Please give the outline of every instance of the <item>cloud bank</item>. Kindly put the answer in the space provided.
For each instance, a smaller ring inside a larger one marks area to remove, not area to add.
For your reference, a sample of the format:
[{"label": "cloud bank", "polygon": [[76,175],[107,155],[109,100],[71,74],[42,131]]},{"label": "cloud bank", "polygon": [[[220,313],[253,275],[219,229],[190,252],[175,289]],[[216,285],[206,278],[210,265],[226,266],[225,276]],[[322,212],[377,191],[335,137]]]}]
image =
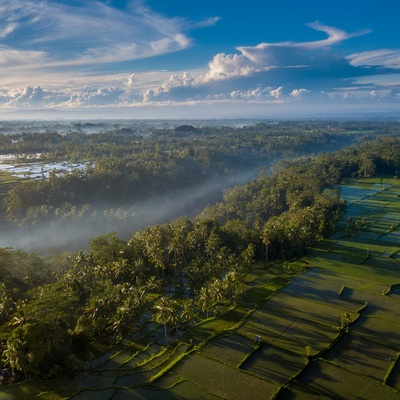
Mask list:
[{"label": "cloud bank", "polygon": [[303,42],[262,43],[252,47],[236,47],[239,53],[233,54],[218,53],[209,63],[209,69],[205,74],[194,77],[186,72],[180,77],[175,75],[157,87],[147,91],[144,97],[146,101],[167,101],[171,99],[178,101],[207,99],[212,100],[243,99],[274,102],[311,101],[332,102],[351,98],[350,93],[354,94],[354,98],[364,101],[377,100],[376,92],[371,96],[371,90],[358,82],[359,78],[393,74],[400,71],[400,59],[396,58],[399,52],[386,52],[355,54],[345,57],[331,47],[356,36],[367,34],[367,30],[350,33],[315,22],[308,25],[313,29],[327,33],[328,37],[323,40]]},{"label": "cloud bank", "polygon": [[400,49],[381,49],[345,55],[338,50],[342,42],[367,34],[368,30],[348,32],[316,21],[307,25],[319,34],[324,34],[325,38],[307,42],[292,41],[272,43],[260,43],[254,46],[237,46],[235,54],[217,53],[201,70],[168,72],[164,71],[134,71],[134,61],[181,51],[195,45],[189,34],[192,29],[201,29],[217,24],[220,17],[212,17],[197,21],[189,21],[182,18],[168,18],[149,9],[143,1],[132,1],[124,11],[98,1],[72,2],[41,0],[0,0],[0,105],[1,109],[42,108],[72,109],[77,108],[128,107],[164,105],[228,103],[285,104],[394,103],[400,102]]}]

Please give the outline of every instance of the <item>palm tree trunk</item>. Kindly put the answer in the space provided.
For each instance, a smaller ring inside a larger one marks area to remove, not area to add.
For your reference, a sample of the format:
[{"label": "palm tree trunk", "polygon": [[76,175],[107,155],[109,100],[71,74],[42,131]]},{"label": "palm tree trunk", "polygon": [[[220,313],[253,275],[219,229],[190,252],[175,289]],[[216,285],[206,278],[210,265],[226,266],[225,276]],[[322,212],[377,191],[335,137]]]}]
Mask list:
[{"label": "palm tree trunk", "polygon": [[165,337],[166,345],[168,345],[168,340],[167,329],[167,325],[168,324],[164,323],[164,329]]}]

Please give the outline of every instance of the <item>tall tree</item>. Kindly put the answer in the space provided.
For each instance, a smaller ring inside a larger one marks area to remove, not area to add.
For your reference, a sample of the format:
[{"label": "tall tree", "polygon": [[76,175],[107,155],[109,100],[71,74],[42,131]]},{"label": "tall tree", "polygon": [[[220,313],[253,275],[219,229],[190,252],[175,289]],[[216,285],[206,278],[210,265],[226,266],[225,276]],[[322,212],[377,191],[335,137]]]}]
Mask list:
[{"label": "tall tree", "polygon": [[162,296],[157,302],[154,307],[154,312],[153,317],[156,322],[164,325],[165,342],[167,346],[168,344],[167,325],[173,317],[173,308],[170,300],[167,296]]}]

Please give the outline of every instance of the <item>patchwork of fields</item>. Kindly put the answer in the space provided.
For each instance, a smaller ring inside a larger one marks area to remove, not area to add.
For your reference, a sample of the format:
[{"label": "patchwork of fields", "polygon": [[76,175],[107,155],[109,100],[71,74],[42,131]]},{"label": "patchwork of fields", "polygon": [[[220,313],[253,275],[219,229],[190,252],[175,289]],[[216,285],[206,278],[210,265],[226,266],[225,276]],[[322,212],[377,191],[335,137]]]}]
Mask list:
[{"label": "patchwork of fields", "polygon": [[[163,328],[152,323],[147,326],[147,335],[140,339],[132,337],[93,362],[91,371],[72,381],[31,382],[0,388],[0,398],[5,400],[16,399],[70,400],[181,399],[400,399],[400,186],[388,180],[363,179],[343,187],[342,194],[348,201],[347,211],[334,237],[318,244],[307,261],[307,271],[297,276],[287,268],[285,274],[279,265],[271,265],[267,271],[255,270],[246,279],[247,290],[244,303],[216,318],[212,318],[189,329],[181,335],[166,349],[163,345]],[[348,218],[361,221],[358,230],[349,230]],[[261,336],[261,343],[255,343],[255,335]],[[292,269],[305,263],[297,261]]]}]

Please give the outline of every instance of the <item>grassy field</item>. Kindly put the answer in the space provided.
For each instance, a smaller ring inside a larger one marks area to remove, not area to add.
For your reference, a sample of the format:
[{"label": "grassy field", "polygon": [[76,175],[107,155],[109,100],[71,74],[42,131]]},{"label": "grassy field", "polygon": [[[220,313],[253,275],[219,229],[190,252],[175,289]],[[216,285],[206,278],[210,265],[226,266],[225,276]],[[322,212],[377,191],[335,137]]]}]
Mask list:
[{"label": "grassy field", "polygon": [[175,371],[175,373],[201,386],[209,392],[228,399],[244,399],[263,400],[267,398],[271,398],[277,391],[280,387],[276,383],[270,382],[226,365],[222,363],[200,355],[194,354],[182,362]]},{"label": "grassy field", "polygon": [[234,367],[238,366],[246,356],[250,355],[254,350],[254,341],[239,335],[229,335],[231,336],[216,339],[208,344],[203,350],[202,348],[202,354],[206,356],[220,361],[226,364],[228,364]]},{"label": "grassy field", "polygon": [[250,372],[259,376],[278,383],[284,384],[301,372],[305,367],[307,363],[307,359],[292,352],[273,346],[266,345],[264,344],[245,361],[241,368],[246,371]]},{"label": "grassy field", "polygon": [[375,342],[359,337],[351,335],[346,335],[333,349],[324,356],[325,359],[333,362],[337,365],[353,372],[357,374],[379,380],[383,382],[386,376],[388,370],[396,359],[397,355],[397,351],[392,348],[387,347]]},{"label": "grassy field", "polygon": [[[332,327],[336,327],[340,318],[343,315],[344,309],[334,307],[326,303],[326,304],[301,297],[290,295],[281,291],[268,302],[268,307],[275,309],[286,314],[294,315],[299,318],[326,325]],[[349,312],[351,320],[355,320],[358,316],[358,314]]]},{"label": "grassy field", "polygon": [[310,363],[304,374],[299,378],[299,382],[308,387],[331,399],[350,400],[358,400],[362,399],[377,400],[398,400],[400,396],[398,392],[390,387],[384,385],[380,382],[355,373],[325,361],[321,360]]}]

